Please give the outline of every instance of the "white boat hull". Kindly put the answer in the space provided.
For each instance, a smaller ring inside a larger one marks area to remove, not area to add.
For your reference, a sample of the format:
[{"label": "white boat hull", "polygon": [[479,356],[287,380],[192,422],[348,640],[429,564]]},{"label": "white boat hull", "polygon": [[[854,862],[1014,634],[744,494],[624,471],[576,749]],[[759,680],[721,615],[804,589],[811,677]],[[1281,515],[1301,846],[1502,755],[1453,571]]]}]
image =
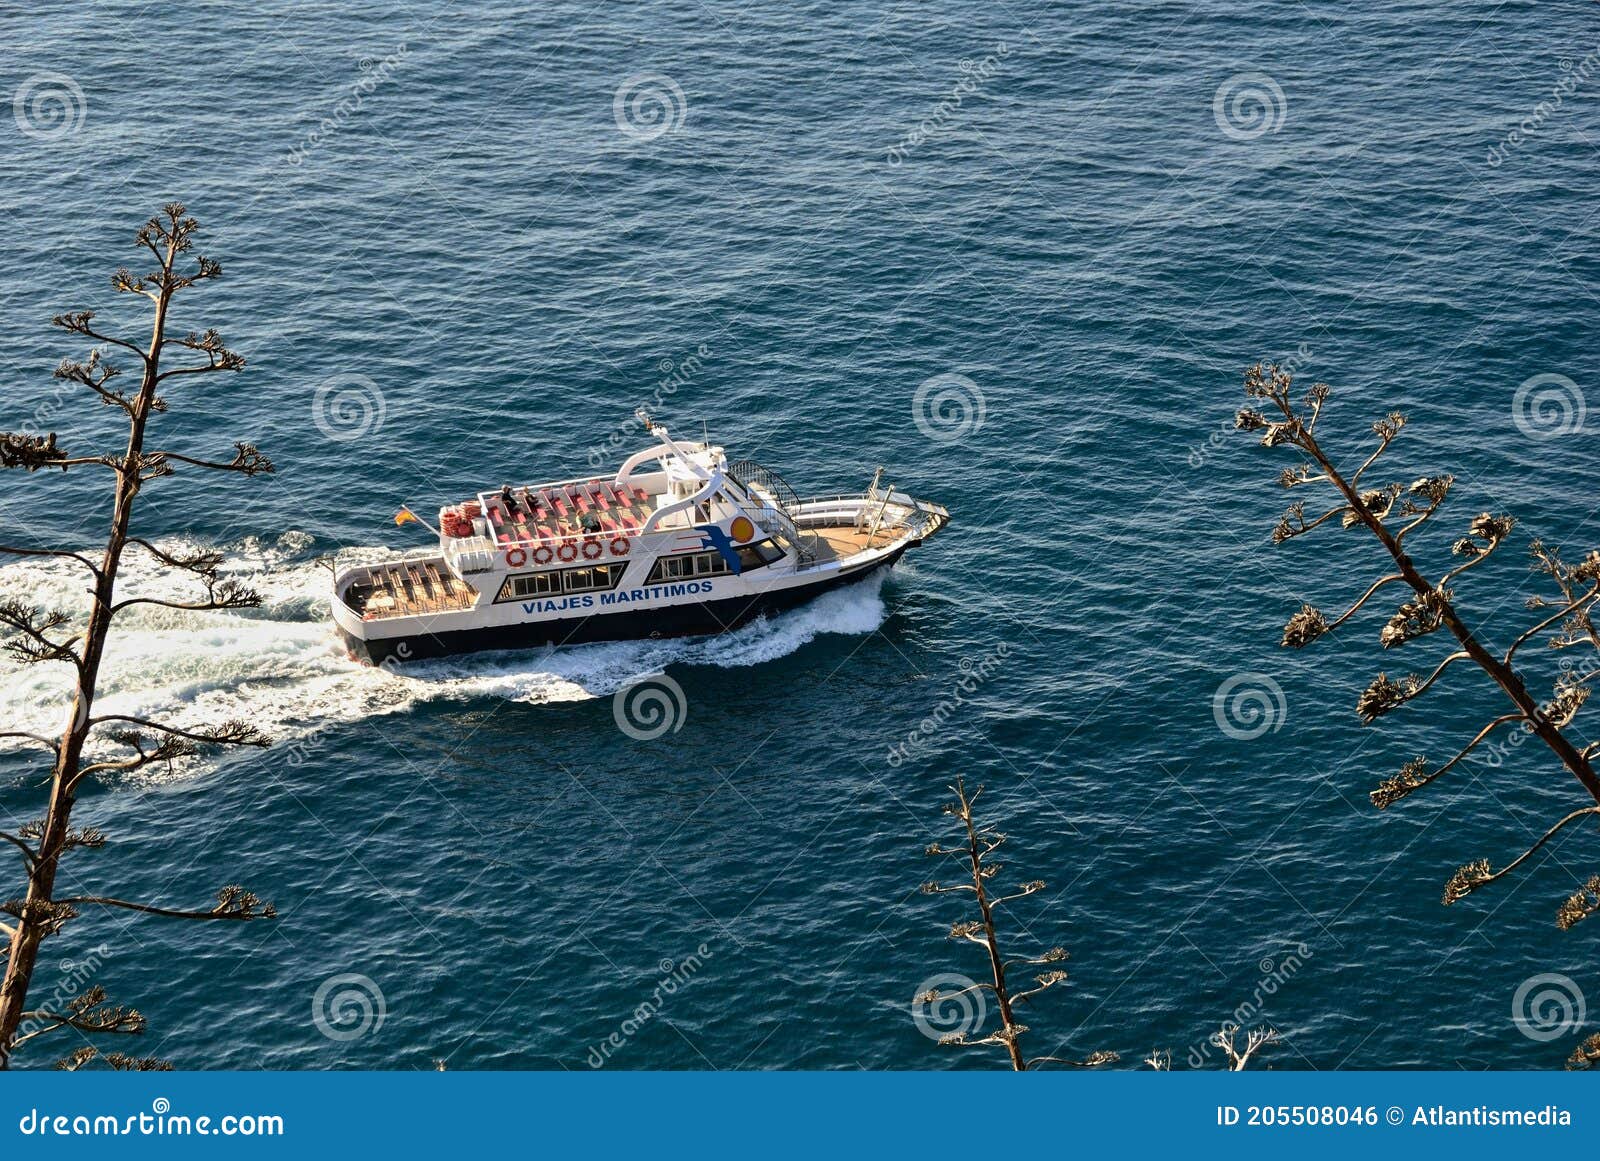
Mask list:
[{"label": "white boat hull", "polygon": [[[750,464],[742,481],[717,447],[676,445],[662,428],[652,428],[662,445],[633,456],[613,478],[600,477],[484,494],[470,504],[472,528],[462,510],[441,510],[440,549],[335,571],[331,613],[352,657],[382,665],[470,652],[720,633],[795,606],[889,565],[948,523],[946,509],[874,483],[869,492],[800,501],[775,474]],[[654,473],[636,470],[652,458],[664,466]],[[587,514],[584,528],[574,522],[572,508]]]}]

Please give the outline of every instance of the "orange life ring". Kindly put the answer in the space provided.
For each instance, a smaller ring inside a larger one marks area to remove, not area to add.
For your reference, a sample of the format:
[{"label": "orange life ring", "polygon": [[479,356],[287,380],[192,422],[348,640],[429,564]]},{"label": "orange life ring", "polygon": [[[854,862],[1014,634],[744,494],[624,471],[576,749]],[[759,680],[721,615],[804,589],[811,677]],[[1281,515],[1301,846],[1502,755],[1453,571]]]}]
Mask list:
[{"label": "orange life ring", "polygon": [[582,553],[585,560],[594,560],[599,558],[602,554],[603,550],[599,540],[587,539],[582,543]]},{"label": "orange life ring", "polygon": [[578,551],[576,544],[570,540],[560,545],[557,550],[557,554],[560,560],[564,562],[570,562],[576,559]]},{"label": "orange life ring", "polygon": [[626,556],[630,549],[630,545],[628,539],[622,536],[616,536],[610,542],[610,550],[613,556]]},{"label": "orange life ring", "polygon": [[514,546],[506,550],[505,559],[507,566],[511,568],[518,568],[527,563],[527,551],[519,546]]},{"label": "orange life ring", "polygon": [[535,564],[548,564],[553,558],[553,550],[547,545],[539,545],[532,550],[532,559]]}]

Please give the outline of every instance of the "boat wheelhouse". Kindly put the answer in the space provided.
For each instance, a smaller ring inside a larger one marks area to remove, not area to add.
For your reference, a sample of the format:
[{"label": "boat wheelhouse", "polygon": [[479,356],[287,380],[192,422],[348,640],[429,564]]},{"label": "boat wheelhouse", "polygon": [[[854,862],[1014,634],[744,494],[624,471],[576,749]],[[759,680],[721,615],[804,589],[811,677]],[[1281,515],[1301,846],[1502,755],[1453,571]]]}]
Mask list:
[{"label": "boat wheelhouse", "polygon": [[377,664],[469,652],[722,632],[792,607],[893,563],[949,521],[947,509],[884,486],[880,468],[866,492],[801,500],[777,474],[749,460],[731,463],[718,445],[681,442],[640,414],[655,444],[629,457],[614,474],[500,488],[439,510],[438,546],[376,563],[335,569],[332,614],[352,656]]}]

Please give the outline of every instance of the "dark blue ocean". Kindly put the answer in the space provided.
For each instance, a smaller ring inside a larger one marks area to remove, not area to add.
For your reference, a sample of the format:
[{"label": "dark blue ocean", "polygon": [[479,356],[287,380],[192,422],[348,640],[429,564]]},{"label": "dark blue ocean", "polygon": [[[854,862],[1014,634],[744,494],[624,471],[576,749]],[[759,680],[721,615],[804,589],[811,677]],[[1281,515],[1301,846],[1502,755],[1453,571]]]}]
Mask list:
[{"label": "dark blue ocean", "polygon": [[[255,481],[183,473],[145,489],[135,531],[167,543],[223,547],[267,601],[259,613],[195,615],[146,607],[118,629],[103,704],[192,722],[245,716],[279,744],[90,788],[77,813],[109,842],[70,858],[63,886],[189,907],[236,881],[277,904],[276,922],[204,926],[95,911],[47,946],[39,994],[93,980],[150,1019],[134,1050],[193,1068],[885,1069],[998,1067],[998,1054],[936,1046],[913,1013],[929,979],[984,971],[979,950],[946,938],[962,901],[920,895],[954,778],[983,784],[985,817],[1011,835],[1002,880],[1050,884],[1006,910],[1002,934],[1016,949],[1068,947],[1070,981],[1028,1007],[1033,1053],[1172,1050],[1174,1069],[1219,1063],[1207,1035],[1234,1018],[1282,1033],[1258,1061],[1273,1068],[1554,1068],[1600,1017],[1592,932],[1556,930],[1554,907],[1596,868],[1594,831],[1572,830],[1513,880],[1442,908],[1443,882],[1471,858],[1505,862],[1582,796],[1531,744],[1468,766],[1386,814],[1366,792],[1415,754],[1450,755],[1500,704],[1465,670],[1411,711],[1363,728],[1353,701],[1376,670],[1426,672],[1441,651],[1432,640],[1380,655],[1381,607],[1303,654],[1276,647],[1282,621],[1305,599],[1334,610],[1381,574],[1378,547],[1338,528],[1274,549],[1280,459],[1230,431],[1247,365],[1273,359],[1334,387],[1323,436],[1353,458],[1384,411],[1410,413],[1389,474],[1456,473],[1457,492],[1419,559],[1436,565],[1479,510],[1515,512],[1520,539],[1459,586],[1460,607],[1498,642],[1525,623],[1525,538],[1595,546],[1595,329],[1600,320],[1600,25],[1592,3],[968,5],[572,4],[31,4],[0,12],[0,223],[1,429],[57,430],[71,451],[114,446],[114,418],[51,381],[57,360],[87,349],[48,324],[52,312],[90,307],[130,334],[147,322],[108,286],[142,220],[172,198],[188,204],[225,278],[180,300],[177,328],[216,326],[250,361],[244,374],[174,388],[156,443],[205,456],[253,439],[279,468]],[[382,672],[348,662],[327,619],[328,561],[426,543],[390,520],[502,483],[579,475],[634,450],[636,408],[779,470],[801,494],[862,490],[880,463],[893,485],[949,506],[954,522],[883,579],[723,637],[478,657]],[[0,477],[0,542],[93,545],[108,521],[106,480],[77,473]],[[617,726],[614,694],[658,671],[684,691],[676,731],[638,741]],[[0,566],[0,593],[82,611],[82,582],[66,566]],[[0,663],[6,720],[52,720],[62,674]],[[1513,1008],[1547,972],[1576,987],[1558,1036],[1537,1039]],[[38,811],[42,766],[12,750],[0,757],[0,823]],[[1261,719],[1217,713],[1222,687],[1256,693]],[[30,1044],[23,1063],[46,1067],[78,1041]]]}]

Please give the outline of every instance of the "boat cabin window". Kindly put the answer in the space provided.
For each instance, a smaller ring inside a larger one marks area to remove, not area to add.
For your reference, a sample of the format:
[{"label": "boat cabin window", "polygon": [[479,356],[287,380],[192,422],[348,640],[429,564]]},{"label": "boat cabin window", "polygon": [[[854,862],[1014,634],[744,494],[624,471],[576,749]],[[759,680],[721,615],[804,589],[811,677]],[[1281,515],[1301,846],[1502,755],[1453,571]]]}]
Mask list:
[{"label": "boat cabin window", "polygon": [[[668,580],[726,575],[733,571],[717,551],[697,553],[683,554],[660,558],[656,561],[646,582],[652,584]],[[749,571],[772,564],[783,558],[787,554],[768,539],[737,549],[743,571]]]},{"label": "boat cabin window", "polygon": [[729,574],[731,570],[718,552],[709,552],[682,554],[660,558],[655,563],[645,583],[650,584],[668,580]]},{"label": "boat cabin window", "polygon": [[496,598],[497,602],[520,600],[563,593],[579,593],[614,589],[620,583],[626,567],[625,563],[607,564],[514,575],[506,578]]},{"label": "boat cabin window", "polygon": [[744,545],[737,550],[743,569],[747,571],[769,565],[785,557],[786,551],[774,544],[772,540],[764,540],[754,544]]},{"label": "boat cabin window", "polygon": [[561,592],[561,579],[559,573],[547,572],[508,576],[495,600],[504,601],[528,598],[553,594]]},{"label": "boat cabin window", "polygon": [[565,592],[584,592],[614,589],[620,581],[626,565],[618,563],[563,570]]}]

